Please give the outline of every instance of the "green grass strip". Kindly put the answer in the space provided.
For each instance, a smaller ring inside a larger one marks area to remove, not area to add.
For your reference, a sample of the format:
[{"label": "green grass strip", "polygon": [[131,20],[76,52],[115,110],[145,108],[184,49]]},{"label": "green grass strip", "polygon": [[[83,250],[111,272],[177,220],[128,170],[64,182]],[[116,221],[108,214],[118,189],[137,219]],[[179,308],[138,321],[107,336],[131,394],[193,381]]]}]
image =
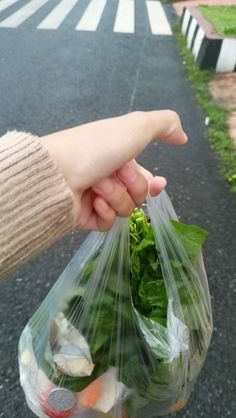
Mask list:
[{"label": "green grass strip", "polygon": [[212,24],[214,29],[219,35],[224,36],[236,36],[236,5],[226,6],[211,6],[203,5],[198,7],[202,13],[207,20]]},{"label": "green grass strip", "polygon": [[182,34],[179,24],[174,29],[174,33],[176,37],[180,52],[186,71],[187,76],[191,83],[196,94],[197,100],[205,116],[209,118],[209,125],[207,129],[207,137],[220,157],[221,163],[221,172],[228,183],[231,191],[236,192],[236,149],[232,138],[230,137],[228,129],[228,119],[230,112],[224,108],[216,104],[213,99],[209,90],[208,83],[211,79],[213,75],[213,71],[200,70],[194,62],[194,57],[191,51],[187,49],[186,39]]}]

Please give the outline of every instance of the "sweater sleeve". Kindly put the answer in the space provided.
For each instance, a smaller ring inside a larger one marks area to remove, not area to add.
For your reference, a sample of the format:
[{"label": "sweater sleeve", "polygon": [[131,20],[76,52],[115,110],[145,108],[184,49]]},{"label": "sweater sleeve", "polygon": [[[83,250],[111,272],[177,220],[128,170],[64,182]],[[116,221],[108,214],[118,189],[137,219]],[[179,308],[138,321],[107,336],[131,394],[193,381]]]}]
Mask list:
[{"label": "sweater sleeve", "polygon": [[64,235],[72,231],[74,226],[73,203],[73,195],[63,176],[48,153],[42,146],[38,138],[24,132],[10,132],[0,138],[0,266],[0,279],[4,278],[10,271],[15,269],[26,260],[38,252],[44,249]]}]

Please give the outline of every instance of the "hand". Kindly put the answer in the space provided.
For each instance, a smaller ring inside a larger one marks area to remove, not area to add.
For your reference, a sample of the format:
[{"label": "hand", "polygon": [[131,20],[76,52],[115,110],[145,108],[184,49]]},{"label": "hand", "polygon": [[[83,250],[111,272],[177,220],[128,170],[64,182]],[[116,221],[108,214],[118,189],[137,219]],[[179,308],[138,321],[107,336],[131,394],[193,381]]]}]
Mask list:
[{"label": "hand", "polygon": [[68,183],[74,195],[76,224],[79,228],[99,230],[109,230],[115,220],[116,216],[128,216],[136,206],[144,201],[148,190],[153,195],[158,194],[165,186],[167,181],[162,177],[155,177],[149,172],[135,162],[134,158],[139,155],[152,140],[160,138],[168,143],[177,144],[186,144],[187,138],[181,126],[180,119],[175,112],[168,110],[147,112],[135,112],[110,119],[97,121],[59,132],[41,138],[41,142],[55,161]]}]

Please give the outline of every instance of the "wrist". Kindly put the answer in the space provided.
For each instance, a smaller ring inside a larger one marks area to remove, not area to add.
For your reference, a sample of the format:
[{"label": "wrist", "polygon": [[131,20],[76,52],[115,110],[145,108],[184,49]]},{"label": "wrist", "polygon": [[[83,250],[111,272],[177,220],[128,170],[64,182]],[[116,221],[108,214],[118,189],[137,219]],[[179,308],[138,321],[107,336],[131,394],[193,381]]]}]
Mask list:
[{"label": "wrist", "polygon": [[81,206],[80,199],[81,201],[81,193],[76,189],[74,181],[74,185],[70,175],[70,171],[67,169],[66,160],[66,148],[64,143],[63,138],[56,138],[57,133],[39,138],[41,144],[44,149],[48,154],[55,164],[59,173],[62,175],[65,181],[65,185],[69,188],[72,195],[73,205],[74,223],[77,227],[79,216],[80,216]]}]

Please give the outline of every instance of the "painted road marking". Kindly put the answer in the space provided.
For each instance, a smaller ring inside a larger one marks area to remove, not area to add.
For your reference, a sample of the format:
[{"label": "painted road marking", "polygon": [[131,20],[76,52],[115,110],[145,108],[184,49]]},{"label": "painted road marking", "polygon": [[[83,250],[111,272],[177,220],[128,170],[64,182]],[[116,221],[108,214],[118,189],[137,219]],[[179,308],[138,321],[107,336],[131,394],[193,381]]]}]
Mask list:
[{"label": "painted road marking", "polygon": [[13,28],[15,28],[22,24],[25,21],[31,16],[46,3],[47,3],[48,0],[32,0],[24,6],[18,10],[10,16],[1,22],[0,23],[0,27]]},{"label": "painted road marking", "polygon": [[153,1],[147,0],[146,3],[149,19],[152,34],[157,35],[172,35],[172,32],[164,10],[160,1]]},{"label": "painted road marking", "polygon": [[[133,0],[117,0],[115,4],[116,10],[115,20],[113,24],[113,32],[120,33],[134,34],[139,29],[136,25],[135,18],[135,7],[137,8],[137,3]],[[146,12],[143,17],[149,25],[153,35],[173,35],[163,7],[160,1],[148,0],[143,0],[146,4]],[[78,31],[96,31],[101,21],[105,8],[109,0],[88,0],[87,7],[80,18],[75,28]],[[58,2],[42,21],[38,24],[37,29],[50,30],[55,30],[59,28],[62,23],[72,11],[76,5],[81,0],[58,0]],[[22,24],[47,3],[49,4],[51,0],[30,0],[23,6],[19,6],[18,10],[0,22],[0,28],[16,28]],[[0,17],[1,11],[6,9],[15,3],[20,3],[19,0],[0,0]]]},{"label": "painted road marking", "polygon": [[62,0],[47,16],[38,26],[38,29],[57,29],[70,12],[79,0]]},{"label": "painted road marking", "polygon": [[91,0],[81,19],[80,20],[75,29],[77,30],[86,31],[96,31],[103,13],[107,0]]},{"label": "painted road marking", "polygon": [[135,25],[134,4],[134,0],[119,0],[116,16],[115,22],[113,30],[114,32],[123,33],[134,33]]},{"label": "painted road marking", "polygon": [[18,1],[20,0],[2,0],[0,3],[0,12],[4,10],[12,5]]}]

